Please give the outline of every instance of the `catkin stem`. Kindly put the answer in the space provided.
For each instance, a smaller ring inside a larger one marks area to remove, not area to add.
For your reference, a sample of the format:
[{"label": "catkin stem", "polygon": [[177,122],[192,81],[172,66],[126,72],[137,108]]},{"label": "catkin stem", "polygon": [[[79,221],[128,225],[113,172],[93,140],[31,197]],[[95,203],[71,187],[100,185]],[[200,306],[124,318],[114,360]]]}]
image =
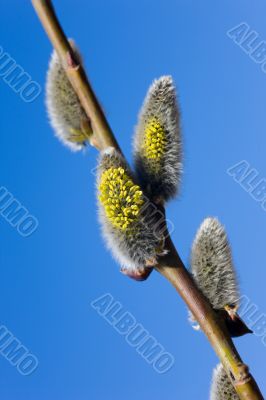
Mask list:
[{"label": "catkin stem", "polygon": [[[155,269],[171,282],[183,299],[193,314],[219,357],[235,387],[240,399],[247,400],[263,400],[263,397],[254,379],[249,373],[248,369],[242,361],[231,339],[224,328],[217,319],[216,315],[207,301],[198,289],[189,274],[179,256],[170,238],[167,239],[167,247],[169,251],[168,255],[161,259],[160,264]],[[120,151],[119,146],[115,138],[89,82],[82,66],[77,64],[73,52],[57,18],[51,0],[32,0],[32,3],[39,17],[46,32],[63,63],[68,77],[92,125],[93,133],[93,137],[92,142],[101,150],[111,146]]]}]

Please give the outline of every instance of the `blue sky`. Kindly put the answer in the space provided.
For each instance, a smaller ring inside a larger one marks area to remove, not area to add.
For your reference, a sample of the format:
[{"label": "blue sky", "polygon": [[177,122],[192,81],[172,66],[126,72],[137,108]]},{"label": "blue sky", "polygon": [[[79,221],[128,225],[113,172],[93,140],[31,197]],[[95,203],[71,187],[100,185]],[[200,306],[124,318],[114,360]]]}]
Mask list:
[{"label": "blue sky", "polygon": [[[4,218],[0,216],[1,248],[1,317],[0,321],[39,361],[38,367],[30,376],[24,376],[1,355],[0,360],[1,397],[7,400],[35,400],[136,399],[141,400],[208,399],[211,371],[218,361],[203,334],[194,332],[188,324],[186,307],[167,281],[154,272],[146,283],[136,283],[120,275],[118,267],[104,247],[97,224],[94,175],[97,153],[91,148],[84,154],[73,154],[56,140],[47,120],[44,104],[45,77],[51,46],[29,2],[3,0],[0,33],[0,45],[42,88],[41,94],[32,102],[26,102],[0,78],[2,108],[0,127],[1,186],[5,187],[40,222],[36,230],[30,237],[23,237]],[[126,155],[131,159],[131,138],[137,114],[149,85],[153,79],[165,74],[171,74],[177,84],[181,106],[185,156],[181,198],[168,205],[167,216],[175,225],[173,238],[184,261],[188,262],[190,247],[197,228],[206,216],[217,216],[226,227],[231,242],[242,291],[258,309],[257,317],[266,314],[265,285],[266,278],[265,263],[266,214],[260,203],[225,171],[243,159],[256,171],[260,179],[266,178],[265,152],[266,142],[266,75],[259,64],[225,33],[243,21],[258,34],[259,41],[266,41],[265,0],[243,1],[137,0],[128,2],[120,0],[89,2],[85,0],[56,0],[55,5],[67,34],[75,39],[82,50],[89,75],[112,127]],[[166,374],[158,374],[91,306],[91,301],[108,292],[176,359],[173,367]],[[258,334],[236,340],[239,349],[265,394],[266,390],[265,373],[266,348]]]}]

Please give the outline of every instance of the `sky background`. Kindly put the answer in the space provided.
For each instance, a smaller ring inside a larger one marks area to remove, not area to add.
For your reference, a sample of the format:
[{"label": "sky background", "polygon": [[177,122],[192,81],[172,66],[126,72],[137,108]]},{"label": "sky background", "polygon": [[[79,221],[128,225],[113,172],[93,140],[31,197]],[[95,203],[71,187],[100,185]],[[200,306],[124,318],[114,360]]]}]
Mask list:
[{"label": "sky background", "polygon": [[[83,153],[72,153],[57,141],[48,122],[44,103],[45,79],[51,46],[35,14],[29,1],[1,0],[0,46],[42,86],[42,94],[33,103],[26,103],[0,78],[1,103],[0,136],[1,186],[5,186],[39,221],[38,230],[31,236],[25,239],[0,216],[1,251],[0,320],[40,361],[37,369],[31,376],[22,376],[4,357],[0,357],[0,397],[6,400],[117,400],[208,399],[212,370],[218,361],[203,334],[193,331],[187,321],[186,307],[169,283],[155,272],[145,283],[137,283],[121,275],[118,267],[104,247],[97,222],[95,194],[95,178],[92,172],[96,165],[97,153],[93,148]],[[260,315],[266,313],[265,287],[266,277],[266,211],[225,172],[229,167],[244,159],[257,170],[261,178],[266,177],[265,151],[266,145],[266,75],[256,63],[225,34],[228,30],[245,21],[262,39],[266,41],[265,0],[247,1],[136,0],[132,1],[112,0],[56,0],[54,4],[68,36],[73,37],[81,48],[89,75],[112,127],[126,155],[131,159],[131,138],[137,115],[147,90],[153,79],[165,74],[172,74],[177,85],[181,106],[185,156],[181,197],[169,204],[167,215],[175,227],[173,239],[184,261],[188,264],[190,247],[197,228],[206,216],[217,216],[226,227],[232,245],[235,264],[239,274],[242,293],[258,306]],[[157,374],[89,304],[107,291],[175,357],[175,365],[164,375]],[[240,353],[249,364],[262,389],[266,393],[265,369],[266,349],[259,337],[254,335],[236,339]]]}]

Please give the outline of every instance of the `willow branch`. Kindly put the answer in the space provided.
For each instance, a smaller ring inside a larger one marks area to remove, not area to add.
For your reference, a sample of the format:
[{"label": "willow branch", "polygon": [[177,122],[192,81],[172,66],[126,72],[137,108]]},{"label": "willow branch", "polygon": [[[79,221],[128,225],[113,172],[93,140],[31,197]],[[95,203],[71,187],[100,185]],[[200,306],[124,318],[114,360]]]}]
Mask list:
[{"label": "willow branch", "polygon": [[193,280],[184,265],[169,235],[167,241],[167,248],[169,252],[165,257],[160,260],[160,264],[156,269],[173,285],[185,302],[207,337],[209,341],[223,365],[238,394],[241,399],[264,399],[256,382],[250,373],[248,366],[244,364],[232,341],[232,340],[222,322],[218,317],[207,300],[197,288]]},{"label": "willow branch", "polygon": [[[263,397],[254,379],[250,373],[248,368],[243,362],[225,328],[220,321],[208,302],[198,289],[179,256],[169,236],[166,245],[168,252],[167,256],[160,259],[159,264],[156,268],[175,288],[183,299],[199,324],[222,363],[240,398],[244,400],[263,400]],[[57,18],[51,0],[32,0],[33,5],[49,38],[60,57],[70,81],[91,123],[93,131],[93,144],[101,150],[111,146],[120,151],[119,146],[108,123],[82,66],[75,59],[73,52]]]}]

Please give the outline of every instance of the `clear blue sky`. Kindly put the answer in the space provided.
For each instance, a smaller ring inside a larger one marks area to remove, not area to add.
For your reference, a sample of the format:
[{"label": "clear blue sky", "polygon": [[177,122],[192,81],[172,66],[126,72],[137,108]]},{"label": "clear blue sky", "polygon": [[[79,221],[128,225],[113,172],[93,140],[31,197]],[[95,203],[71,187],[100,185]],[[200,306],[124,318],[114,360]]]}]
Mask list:
[{"label": "clear blue sky", "polygon": [[[1,256],[1,321],[40,361],[37,369],[31,376],[22,376],[4,357],[0,356],[0,397],[6,400],[114,400],[207,399],[212,371],[217,359],[204,336],[192,330],[187,322],[187,310],[173,288],[155,272],[146,283],[139,284],[120,275],[118,267],[104,247],[97,224],[94,175],[90,172],[96,165],[97,152],[91,148],[84,154],[73,154],[56,140],[48,123],[44,103],[44,90],[34,102],[26,103],[0,78],[1,102],[1,175],[0,186],[4,186],[40,221],[37,229],[30,237],[23,237],[0,216]],[[112,127],[126,154],[130,158],[131,138],[138,111],[151,80],[164,74],[172,74],[178,87],[181,104],[185,154],[184,173],[181,198],[169,205],[168,218],[176,225],[173,237],[183,259],[187,264],[191,242],[204,216],[215,215],[225,224],[232,244],[235,263],[239,274],[242,292],[258,307],[260,314],[266,313],[265,287],[266,277],[266,213],[250,195],[226,173],[227,169],[243,159],[258,171],[261,179],[266,178],[265,150],[266,146],[266,75],[250,57],[226,35],[227,31],[244,21],[259,34],[260,40],[266,40],[265,0],[246,1],[137,0],[133,1],[111,0],[55,0],[55,6],[68,35],[76,40],[82,50],[91,80],[104,108]],[[51,46],[31,6],[30,1],[3,0],[1,9],[0,46],[44,89],[45,77]],[[91,301],[109,291],[175,358],[175,364],[169,372],[159,376],[90,305]],[[250,365],[262,389],[266,392],[265,372],[266,348],[257,335],[237,339],[237,344],[244,358]]]}]

